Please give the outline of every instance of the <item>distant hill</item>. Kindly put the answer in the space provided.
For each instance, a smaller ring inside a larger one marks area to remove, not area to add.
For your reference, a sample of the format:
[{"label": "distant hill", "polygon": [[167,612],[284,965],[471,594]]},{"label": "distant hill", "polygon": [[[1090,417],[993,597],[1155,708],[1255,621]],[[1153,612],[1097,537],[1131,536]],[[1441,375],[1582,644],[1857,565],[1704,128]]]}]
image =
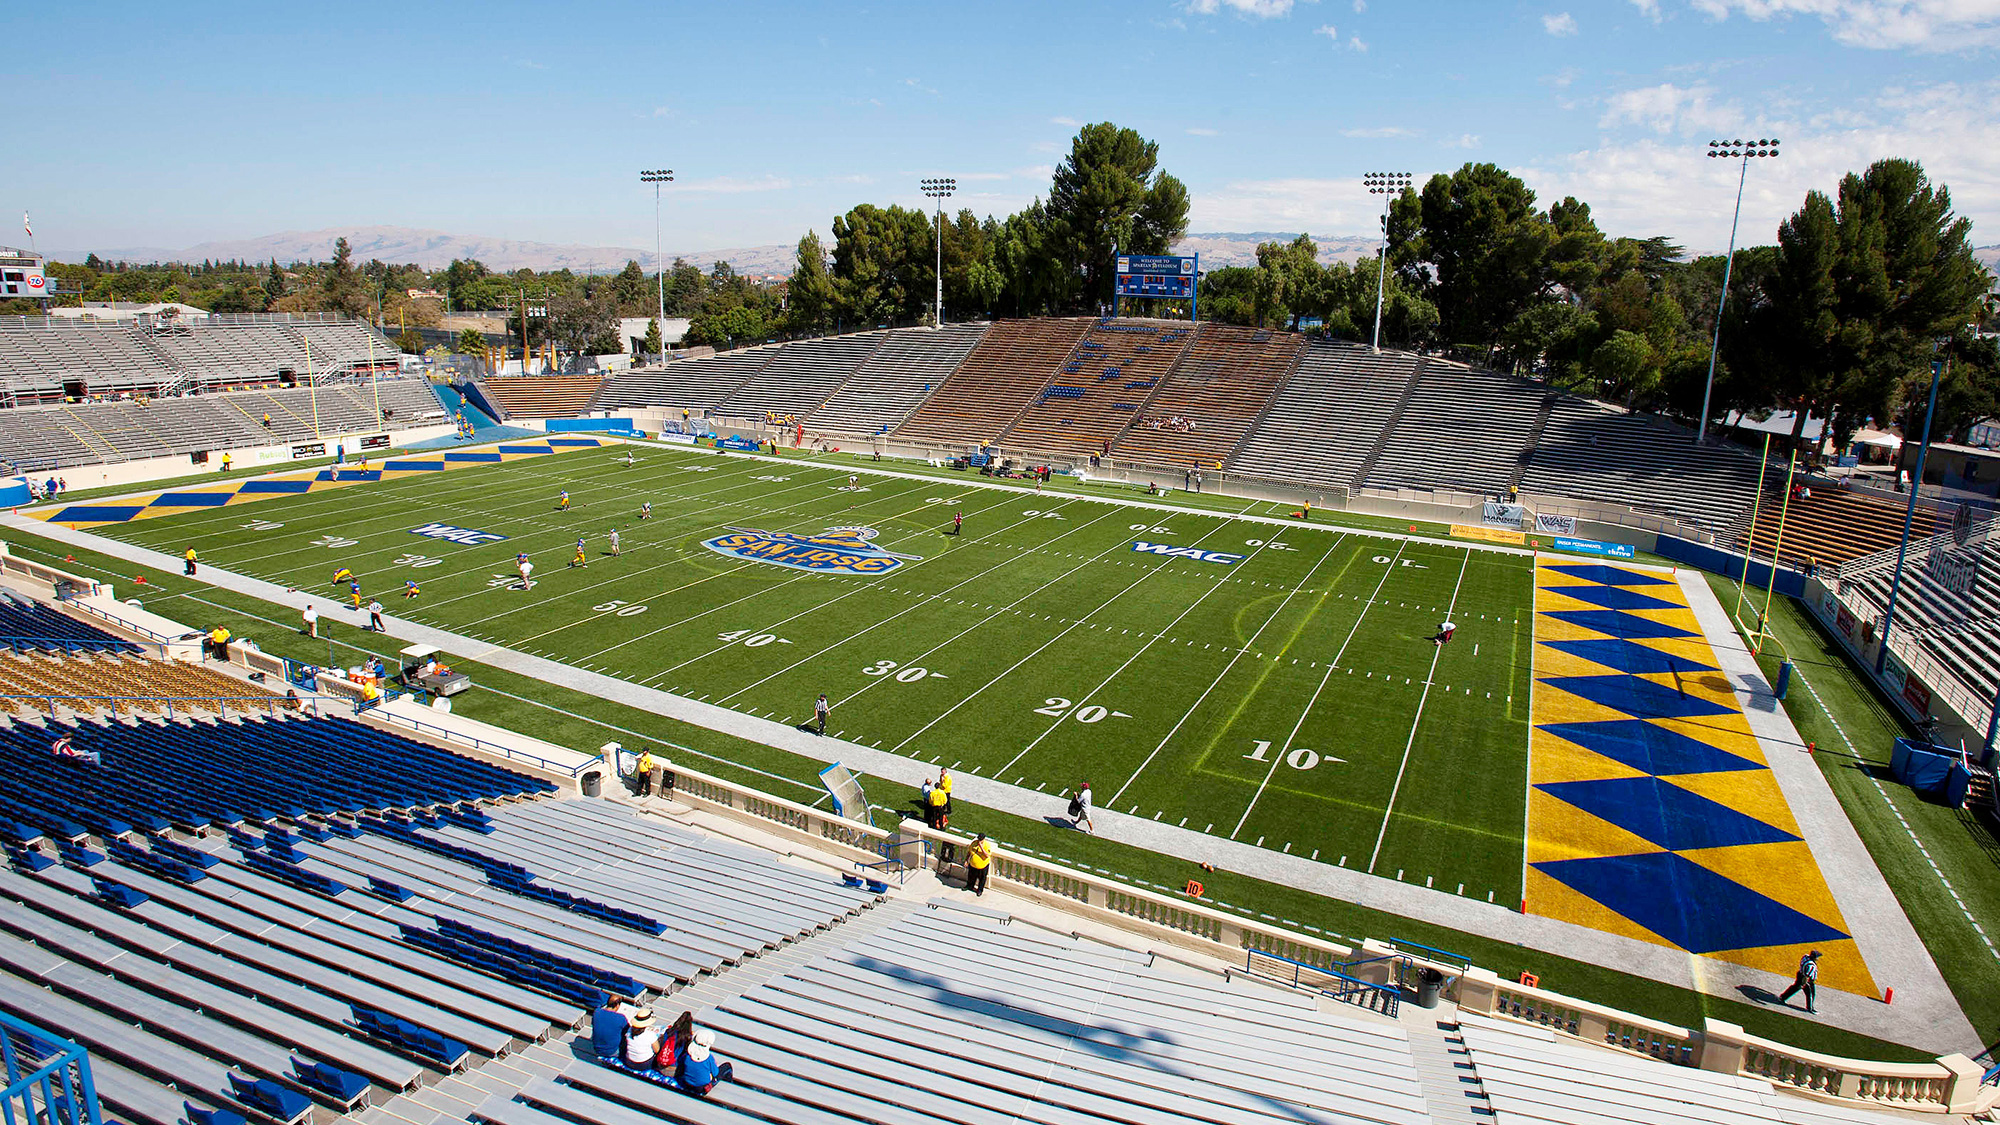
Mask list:
[{"label": "distant hill", "polygon": [[[444,231],[387,226],[283,232],[251,239],[211,241],[180,249],[150,247],[89,249],[50,252],[54,260],[80,262],[93,251],[104,259],[142,262],[224,260],[267,261],[275,258],[281,263],[329,260],[337,237],[347,237],[356,262],[378,259],[393,264],[415,263],[429,270],[444,267],[455,259],[477,259],[495,271],[568,269],[580,273],[612,273],[632,259],[651,269],[653,252],[636,248],[541,243],[482,236],[455,235]],[[787,244],[738,248],[665,251],[666,261],[680,256],[707,269],[714,261],[726,261],[741,274],[790,274],[795,249]]]},{"label": "distant hill", "polygon": [[[1289,243],[1297,237],[1297,232],[1220,232],[1187,234],[1173,249],[1175,253],[1182,255],[1200,254],[1202,270],[1238,266],[1255,266],[1255,249],[1261,243],[1275,241]],[[1340,261],[1350,262],[1375,255],[1379,242],[1375,237],[1351,235],[1313,235],[1322,265]]]},{"label": "distant hill", "polygon": [[1996,244],[1975,248],[1972,255],[1992,274],[1996,275],[1996,288],[2000,288],[2000,244]]}]

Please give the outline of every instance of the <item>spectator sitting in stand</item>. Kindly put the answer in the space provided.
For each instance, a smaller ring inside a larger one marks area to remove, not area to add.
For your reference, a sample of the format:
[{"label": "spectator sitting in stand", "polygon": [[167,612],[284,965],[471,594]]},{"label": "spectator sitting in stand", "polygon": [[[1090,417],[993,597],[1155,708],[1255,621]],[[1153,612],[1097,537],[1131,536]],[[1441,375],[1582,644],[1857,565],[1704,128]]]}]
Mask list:
[{"label": "spectator sitting in stand", "polygon": [[675,1077],[685,1091],[705,1097],[718,1082],[730,1080],[733,1076],[733,1064],[716,1060],[712,1051],[714,1034],[712,1030],[704,1028],[694,1032],[693,1041],[681,1055]]}]

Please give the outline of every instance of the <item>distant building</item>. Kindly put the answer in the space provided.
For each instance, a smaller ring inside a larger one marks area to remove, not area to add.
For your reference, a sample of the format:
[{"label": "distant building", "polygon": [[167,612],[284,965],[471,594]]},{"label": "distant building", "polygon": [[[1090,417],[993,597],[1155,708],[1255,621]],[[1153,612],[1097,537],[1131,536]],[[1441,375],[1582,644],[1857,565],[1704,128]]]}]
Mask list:
[{"label": "distant building", "polygon": [[159,317],[163,315],[180,318],[206,317],[211,314],[206,310],[181,303],[98,302],[84,302],[80,307],[57,307],[48,310],[48,315],[57,318],[85,320],[122,321],[138,320],[142,317]]},{"label": "distant building", "polygon": [[1971,446],[1993,448],[2000,448],[2000,418],[1989,418],[1973,424],[1968,431],[1966,444]]},{"label": "distant building", "polygon": [[[624,354],[635,354],[642,349],[652,317],[624,317],[619,320],[619,335],[624,344]],[[689,318],[668,317],[661,325],[663,344],[671,350],[684,340],[690,325]]]},{"label": "distant building", "polygon": [[408,288],[406,294],[408,299],[431,299],[442,300],[446,297],[443,292],[433,289]]}]

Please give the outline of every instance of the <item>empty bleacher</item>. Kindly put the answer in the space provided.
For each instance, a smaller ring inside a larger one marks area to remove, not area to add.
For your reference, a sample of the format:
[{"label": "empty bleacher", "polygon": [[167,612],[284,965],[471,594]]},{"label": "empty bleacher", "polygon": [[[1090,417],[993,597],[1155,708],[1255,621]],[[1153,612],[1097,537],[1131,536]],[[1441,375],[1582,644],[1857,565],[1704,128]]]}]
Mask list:
[{"label": "empty bleacher", "polygon": [[950,375],[984,336],[989,326],[983,323],[951,324],[941,330],[907,329],[892,331],[886,341],[860,365],[851,378],[804,420],[809,429],[839,433],[880,434],[898,425]]},{"label": "empty bleacher", "polygon": [[961,445],[992,443],[1026,409],[1038,400],[1094,321],[1088,317],[995,322],[952,374],[893,432],[896,438]]},{"label": "empty bleacher", "polygon": [[[1230,458],[1283,385],[1305,349],[1305,337],[1295,333],[1203,323],[1182,360],[1150,402],[1143,416],[1113,446],[1113,455],[1139,463],[1213,466]],[[1175,429],[1168,421],[1176,417],[1192,422],[1194,429]]]},{"label": "empty bleacher", "polygon": [[1405,352],[1376,353],[1354,344],[1315,342],[1305,350],[1291,379],[1280,389],[1260,423],[1228,467],[1236,471],[1324,487],[1351,488],[1372,451],[1376,448],[1417,372],[1421,357]]},{"label": "empty bleacher", "polygon": [[[22,713],[45,713],[52,702],[73,710],[89,711],[107,708],[119,715],[135,712],[162,713],[196,710],[223,712],[260,697],[274,704],[278,698],[226,675],[198,665],[121,656],[108,652],[89,657],[70,656],[0,655],[0,705]],[[0,647],[9,644],[8,639],[0,636]]]},{"label": "empty bleacher", "polygon": [[641,368],[613,376],[605,382],[591,405],[593,409],[609,409],[659,407],[712,412],[736,390],[769,365],[787,345],[767,345],[735,350],[701,358],[674,361],[661,367]]},{"label": "empty bleacher", "polygon": [[397,349],[369,324],[332,317],[259,314],[113,321],[31,317],[0,317],[0,391],[10,392],[9,403],[20,404],[60,399],[66,384],[82,384],[90,395],[126,393],[155,394],[186,387],[223,386],[274,382],[281,371],[327,376],[358,367],[396,363]]},{"label": "empty bleacher", "polygon": [[[1776,550],[1778,561],[1793,566],[1836,566],[1894,546],[1901,540],[1906,504],[1887,497],[1818,483],[1787,499],[1780,472],[1774,477],[1780,484],[1766,489],[1760,504],[1755,505],[1755,520],[1739,538],[1736,547],[1769,559]],[[1918,505],[1910,533],[1913,543],[1940,531],[1938,509],[1927,503]]]},{"label": "empty bleacher", "polygon": [[804,418],[816,410],[872,356],[886,343],[889,332],[867,332],[798,341],[787,345],[752,380],[741,385],[719,404],[716,411],[726,417],[756,419],[768,414]]},{"label": "empty bleacher", "polygon": [[29,653],[104,653],[139,652],[139,646],[4,587],[0,587],[0,652]]},{"label": "empty bleacher", "polygon": [[1551,392],[1527,380],[1434,359],[1426,360],[1405,403],[1384,434],[1373,464],[1366,467],[1361,480],[1367,485],[1386,488],[1440,490],[1489,495],[1506,492],[1518,477],[1533,439],[1538,419]]},{"label": "empty bleacher", "polygon": [[1560,395],[1555,401],[1520,484],[1521,491],[1609,502],[1662,513],[1720,534],[1751,506],[1758,483],[1758,458],[1728,445],[1697,449],[1692,431],[1653,416],[1624,412],[1598,404]]},{"label": "empty bleacher", "polygon": [[0,318],[0,377],[24,388],[60,388],[66,383],[86,383],[93,393],[125,391],[151,391],[173,382],[179,376],[164,356],[147,342],[132,322],[104,322],[12,316]]},{"label": "empty bleacher", "polygon": [[1127,319],[1090,321],[1069,357],[999,440],[1013,448],[1087,455],[1100,452],[1132,425],[1149,415],[1149,402],[1189,347],[1195,330],[1182,322]]},{"label": "empty bleacher", "polygon": [[433,424],[444,421],[444,412],[426,379],[395,377],[376,380],[357,379],[297,388],[228,392],[142,400],[25,407],[0,410],[0,457],[28,464],[67,466],[104,463],[211,450],[307,441],[319,435]]},{"label": "empty bleacher", "polygon": [[1546,1029],[1461,1013],[1457,1018],[1457,1035],[1466,1065],[1465,1081],[1478,1092],[1484,1115],[1494,1120],[1570,1125],[1581,1122],[1618,1121],[1673,1125],[1885,1125],[1910,1118],[1825,1104],[1779,1093],[1766,1081],[1662,1063],[1562,1038]]},{"label": "empty bleacher", "polygon": [[480,379],[479,387],[489,401],[500,407],[507,418],[575,418],[590,408],[591,401],[606,380],[602,375],[556,375],[552,376],[515,376]]}]

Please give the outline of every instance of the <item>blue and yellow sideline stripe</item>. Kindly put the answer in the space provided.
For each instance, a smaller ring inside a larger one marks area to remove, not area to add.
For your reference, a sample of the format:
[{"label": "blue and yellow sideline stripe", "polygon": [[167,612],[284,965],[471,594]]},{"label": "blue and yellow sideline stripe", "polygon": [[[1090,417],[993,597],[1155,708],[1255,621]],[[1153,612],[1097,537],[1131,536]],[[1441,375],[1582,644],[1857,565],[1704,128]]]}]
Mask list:
[{"label": "blue and yellow sideline stripe", "polygon": [[1525,911],[1782,975],[1791,975],[1802,952],[1821,948],[1820,983],[1871,997],[1880,995],[1733,691],[1677,581],[1669,575],[1593,562],[1543,558],[1536,565],[1534,680]]},{"label": "blue and yellow sideline stripe", "polygon": [[553,437],[529,442],[505,442],[493,447],[391,458],[370,466],[334,466],[294,473],[222,482],[212,485],[116,499],[105,503],[58,505],[23,510],[22,515],[75,528],[87,528],[325,490],[410,476],[497,463],[605,445],[593,437]]}]

